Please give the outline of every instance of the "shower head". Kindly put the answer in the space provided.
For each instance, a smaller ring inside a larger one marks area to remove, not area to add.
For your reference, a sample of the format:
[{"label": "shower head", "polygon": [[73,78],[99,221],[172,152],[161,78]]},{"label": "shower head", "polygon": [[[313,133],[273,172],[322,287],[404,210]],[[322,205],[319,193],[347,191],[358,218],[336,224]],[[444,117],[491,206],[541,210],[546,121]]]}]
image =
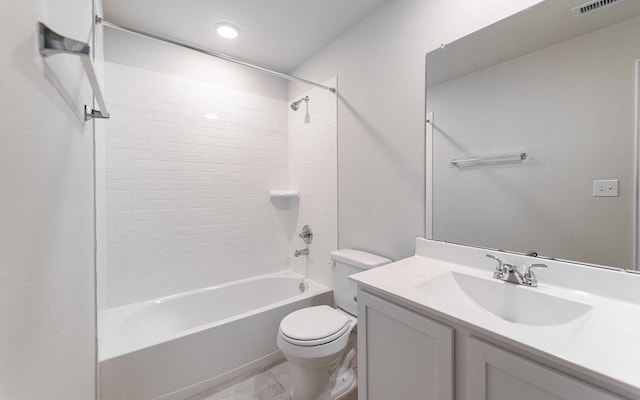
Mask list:
[{"label": "shower head", "polygon": [[304,101],[305,101],[307,104],[309,100],[309,96],[306,96],[297,101],[295,101],[291,104],[291,108],[295,111],[297,111],[299,108],[301,102]]}]

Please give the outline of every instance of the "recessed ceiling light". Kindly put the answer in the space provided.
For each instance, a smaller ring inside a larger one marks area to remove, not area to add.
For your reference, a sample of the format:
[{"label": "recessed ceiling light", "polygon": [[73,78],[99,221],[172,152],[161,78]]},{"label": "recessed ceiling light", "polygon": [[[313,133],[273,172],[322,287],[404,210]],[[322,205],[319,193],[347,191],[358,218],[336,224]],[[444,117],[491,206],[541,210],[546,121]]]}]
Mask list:
[{"label": "recessed ceiling light", "polygon": [[234,39],[238,37],[240,32],[237,27],[229,23],[225,22],[222,22],[215,25],[215,29],[218,35],[224,38],[229,39]]},{"label": "recessed ceiling light", "polygon": [[218,119],[218,116],[214,113],[207,113],[205,116],[205,118],[213,120]]}]

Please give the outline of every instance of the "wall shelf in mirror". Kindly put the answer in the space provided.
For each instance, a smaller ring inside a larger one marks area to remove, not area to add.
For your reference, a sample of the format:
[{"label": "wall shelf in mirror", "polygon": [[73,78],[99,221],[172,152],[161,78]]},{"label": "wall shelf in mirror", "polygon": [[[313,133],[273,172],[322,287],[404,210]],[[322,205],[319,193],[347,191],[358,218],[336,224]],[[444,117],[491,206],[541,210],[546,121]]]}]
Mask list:
[{"label": "wall shelf in mirror", "polygon": [[298,190],[270,190],[270,197],[275,198],[284,198],[282,199],[298,198],[300,193]]},{"label": "wall shelf in mirror", "polygon": [[525,152],[511,154],[490,156],[474,158],[462,159],[454,159],[449,162],[453,165],[460,168],[464,167],[479,166],[490,165],[505,164],[520,163],[528,158],[528,154]]}]

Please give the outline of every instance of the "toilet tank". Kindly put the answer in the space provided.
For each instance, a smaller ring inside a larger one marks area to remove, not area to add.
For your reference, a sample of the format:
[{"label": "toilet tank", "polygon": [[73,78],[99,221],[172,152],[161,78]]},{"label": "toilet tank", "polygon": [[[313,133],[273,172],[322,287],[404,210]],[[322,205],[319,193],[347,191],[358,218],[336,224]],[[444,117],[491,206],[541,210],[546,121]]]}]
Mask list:
[{"label": "toilet tank", "polygon": [[357,284],[349,279],[350,275],[387,264],[392,260],[370,253],[352,249],[342,249],[330,252],[331,256],[332,273],[334,296],[337,306],[347,312],[353,315],[357,315]]}]

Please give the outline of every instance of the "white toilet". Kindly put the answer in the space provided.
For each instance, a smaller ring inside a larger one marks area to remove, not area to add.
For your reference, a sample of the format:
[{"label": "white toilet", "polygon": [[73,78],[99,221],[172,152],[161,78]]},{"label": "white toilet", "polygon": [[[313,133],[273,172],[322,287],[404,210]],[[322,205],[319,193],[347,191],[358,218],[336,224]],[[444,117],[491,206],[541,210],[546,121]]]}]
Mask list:
[{"label": "white toilet", "polygon": [[331,261],[335,303],[340,308],[334,309],[326,305],[304,308],[291,313],[281,320],[277,341],[277,345],[292,365],[294,378],[292,400],[336,400],[347,394],[356,387],[357,379],[356,374],[352,367],[356,354],[356,342],[355,329],[357,322],[357,285],[348,278],[352,274],[390,263],[389,259],[365,252],[351,249],[344,249],[331,252]]}]

